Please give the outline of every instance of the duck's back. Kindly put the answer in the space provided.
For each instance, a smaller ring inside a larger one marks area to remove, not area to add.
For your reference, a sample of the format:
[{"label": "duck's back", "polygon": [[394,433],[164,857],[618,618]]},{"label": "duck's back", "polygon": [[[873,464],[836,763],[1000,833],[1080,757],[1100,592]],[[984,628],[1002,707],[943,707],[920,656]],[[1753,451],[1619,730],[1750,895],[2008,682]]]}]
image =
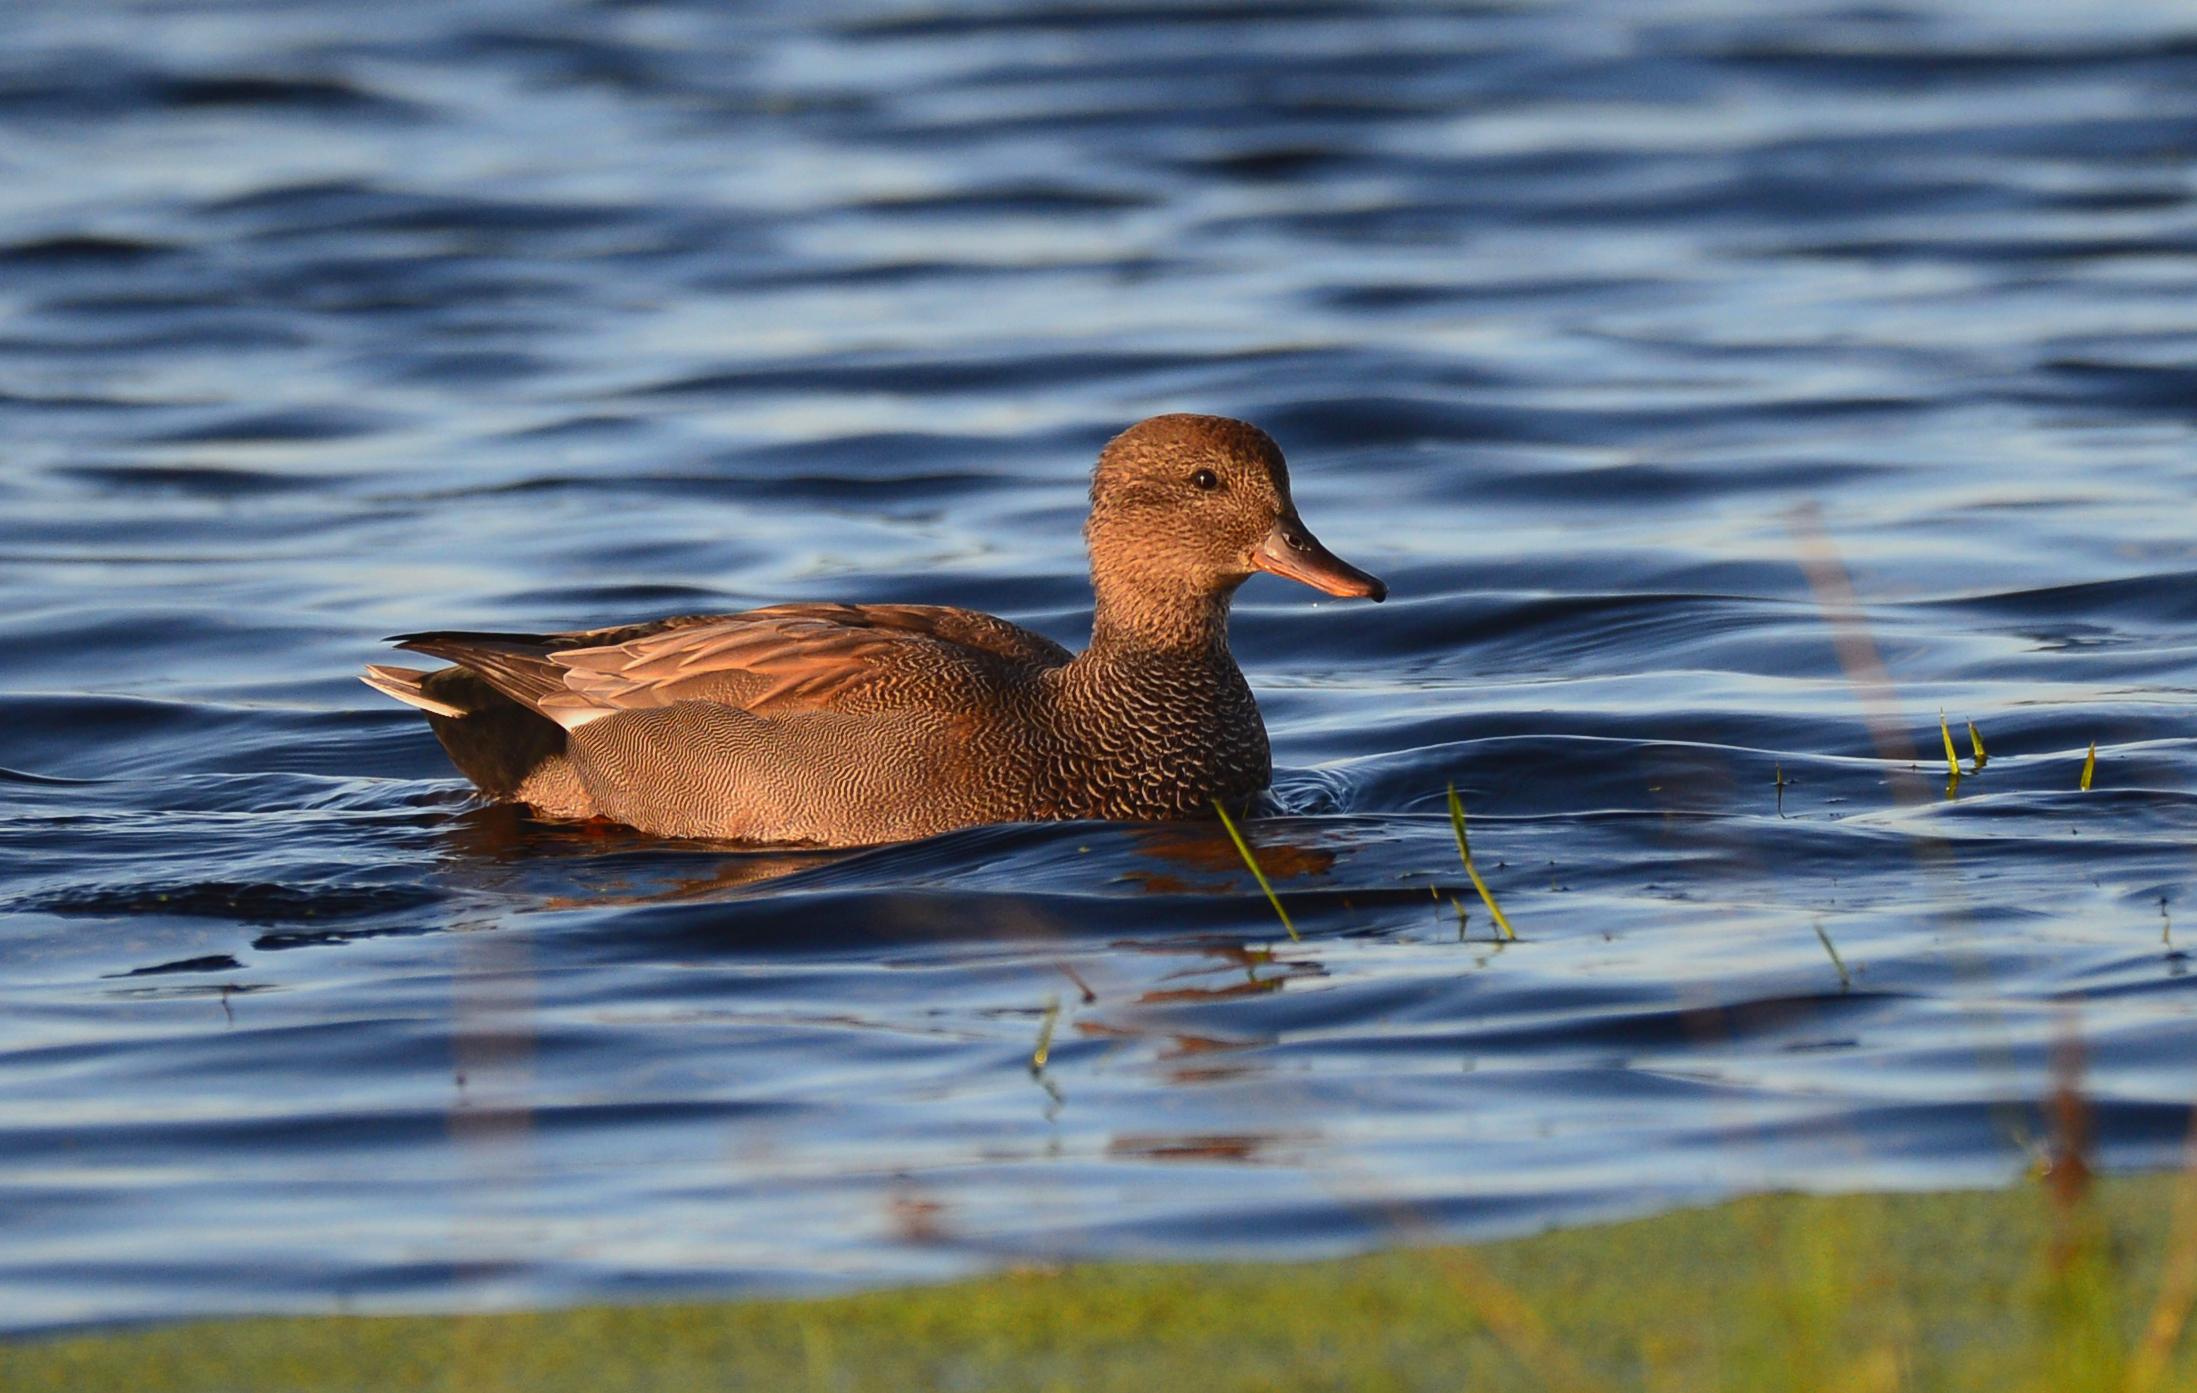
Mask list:
[{"label": "duck's back", "polygon": [[[401,646],[449,659],[509,703],[445,703],[458,711],[428,711],[457,765],[493,796],[516,797],[560,816],[600,815],[663,835],[844,844],[903,839],[967,824],[1032,816],[1015,798],[1058,753],[1048,748],[1039,678],[1073,656],[1048,638],[984,614],[947,607],[803,604],[569,634],[533,635],[441,633],[406,636]],[[375,684],[420,706],[463,680],[384,668]],[[541,758],[517,780],[503,758],[501,788],[479,775],[481,746],[505,749],[525,742]]]}]

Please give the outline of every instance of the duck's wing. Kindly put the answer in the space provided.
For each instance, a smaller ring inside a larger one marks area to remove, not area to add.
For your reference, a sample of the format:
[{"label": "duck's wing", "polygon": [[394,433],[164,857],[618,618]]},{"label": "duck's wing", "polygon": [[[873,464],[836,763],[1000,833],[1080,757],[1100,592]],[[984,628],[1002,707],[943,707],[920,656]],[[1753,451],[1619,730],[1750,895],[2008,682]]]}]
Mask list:
[{"label": "duck's wing", "polygon": [[1048,637],[988,614],[959,607],[885,604],[789,603],[722,618],[809,620],[851,628],[885,631],[926,638],[990,654],[1007,662],[1045,668],[1066,665],[1074,655]]},{"label": "duck's wing", "polygon": [[1063,665],[1072,655],[1047,638],[985,614],[942,606],[788,604],[733,615],[692,617],[646,625],[555,635],[437,633],[402,636],[398,646],[438,656],[472,669],[505,693],[569,729],[620,711],[666,706],[685,701],[712,701],[766,716],[833,706],[882,681],[944,667],[978,657],[1037,670]]}]

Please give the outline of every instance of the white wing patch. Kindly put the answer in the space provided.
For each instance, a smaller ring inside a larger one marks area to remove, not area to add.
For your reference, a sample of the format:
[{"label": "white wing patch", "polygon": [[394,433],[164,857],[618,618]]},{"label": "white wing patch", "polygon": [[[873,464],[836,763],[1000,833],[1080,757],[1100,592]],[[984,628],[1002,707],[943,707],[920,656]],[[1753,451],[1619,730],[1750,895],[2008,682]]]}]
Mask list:
[{"label": "white wing patch", "polygon": [[543,714],[551,719],[568,732],[574,731],[596,720],[615,714],[623,708],[573,704],[553,697],[544,701],[540,708]]}]

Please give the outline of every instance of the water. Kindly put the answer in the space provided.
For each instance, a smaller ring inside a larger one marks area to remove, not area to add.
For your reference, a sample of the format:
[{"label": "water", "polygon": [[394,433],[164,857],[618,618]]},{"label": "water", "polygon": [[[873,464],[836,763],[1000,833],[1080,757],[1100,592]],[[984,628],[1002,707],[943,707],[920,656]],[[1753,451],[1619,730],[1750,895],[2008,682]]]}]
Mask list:
[{"label": "water", "polygon": [[[2056,1041],[2081,1040],[2103,1164],[2171,1162],[2197,1092],[2192,881],[2197,277],[2197,28],[2178,7],[1637,5],[1059,5],[17,4],[0,17],[0,905],[0,1320],[13,1329],[198,1312],[435,1309],[897,1282],[1072,1255],[1299,1255],[1512,1231],[1750,1190],[1992,1184],[2028,1162]],[[1274,736],[1280,814],[1252,831],[1306,938],[1292,944],[1216,832],[1084,825],[988,829],[850,855],[776,854],[542,825],[472,802],[418,718],[353,680],[384,634],[429,627],[542,629],[807,598],[969,604],[1081,641],[1081,483],[1100,442],[1141,415],[1184,408],[1250,417],[1290,450],[1307,521],[1396,592],[1380,609],[1253,580],[1234,635]],[[1442,801],[1453,781],[1520,942],[1501,946],[1461,876]],[[1990,759],[1946,798],[1938,711],[1967,754],[1972,719]]]}]

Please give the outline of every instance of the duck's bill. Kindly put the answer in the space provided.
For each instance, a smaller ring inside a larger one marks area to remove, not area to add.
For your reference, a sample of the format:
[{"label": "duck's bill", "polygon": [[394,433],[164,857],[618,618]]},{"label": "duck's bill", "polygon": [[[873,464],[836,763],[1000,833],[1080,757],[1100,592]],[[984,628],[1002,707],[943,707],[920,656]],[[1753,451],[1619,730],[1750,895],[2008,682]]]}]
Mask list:
[{"label": "duck's bill", "polygon": [[1388,591],[1384,582],[1333,555],[1294,516],[1282,518],[1253,554],[1253,563],[1262,571],[1305,583],[1332,595],[1385,600]]}]

